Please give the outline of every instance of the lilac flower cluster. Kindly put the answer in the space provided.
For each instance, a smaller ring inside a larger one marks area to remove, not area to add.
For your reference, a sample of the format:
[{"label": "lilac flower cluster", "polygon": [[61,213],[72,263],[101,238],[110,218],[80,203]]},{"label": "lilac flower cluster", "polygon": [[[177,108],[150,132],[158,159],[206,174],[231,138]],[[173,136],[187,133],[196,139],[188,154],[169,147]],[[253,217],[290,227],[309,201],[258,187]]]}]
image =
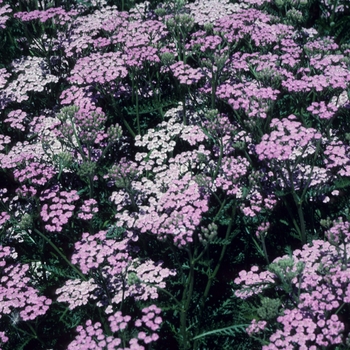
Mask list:
[{"label": "lilac flower cluster", "polygon": [[[149,197],[150,205],[140,206],[141,211],[129,216],[125,210],[122,214],[115,215],[119,220],[119,225],[124,223],[136,227],[142,232],[149,232],[154,234],[159,239],[173,238],[175,244],[179,246],[184,246],[193,241],[193,234],[201,220],[202,214],[208,210],[207,201],[207,196],[203,196],[197,183],[188,174],[178,179],[174,175],[179,172],[177,163],[174,164],[174,172],[171,177],[171,168],[158,174],[159,178],[163,178],[168,189],[164,192],[160,192],[153,182],[144,180],[134,184],[135,188],[141,188],[141,186],[149,186],[151,196]],[[172,179],[171,185],[167,184]]]},{"label": "lilac flower cluster", "polygon": [[[345,123],[350,80],[349,65],[350,49],[329,37],[324,38],[313,28],[301,28],[299,24],[308,23],[310,5],[303,0],[275,0],[273,10],[286,15],[281,19],[268,13],[270,0],[242,0],[237,5],[225,0],[165,1],[154,12],[147,1],[126,12],[101,0],[64,2],[66,10],[46,1],[27,1],[6,5],[0,0],[0,33],[17,43],[6,68],[0,68],[0,106],[3,124],[0,136],[1,179],[9,189],[1,198],[0,227],[3,239],[21,247],[19,257],[6,250],[6,258],[12,265],[3,265],[3,319],[31,320],[46,312],[50,301],[39,295],[33,286],[46,290],[62,278],[39,274],[45,261],[35,263],[42,256],[53,273],[63,260],[76,274],[55,287],[58,302],[81,315],[81,322],[68,349],[144,349],[157,340],[161,322],[160,309],[154,305],[144,308],[163,292],[182,309],[180,313],[166,313],[170,325],[181,314],[177,337],[179,348],[200,348],[202,339],[198,335],[214,297],[209,289],[229,251],[236,252],[238,238],[249,247],[251,238],[269,262],[265,245],[272,244],[281,252],[286,237],[268,242],[289,219],[302,242],[317,232],[318,222],[310,218],[322,216],[329,200],[336,204],[330,208],[342,208],[329,221],[325,234],[330,243],[316,240],[291,254],[275,260],[265,271],[254,265],[249,272],[241,271],[234,282],[240,286],[235,295],[244,300],[255,297],[260,303],[247,330],[249,335],[270,340],[264,349],[315,348],[343,345],[347,330],[345,310],[350,302],[350,279],[348,257],[349,224],[346,220],[347,200],[341,201],[339,194],[349,195],[350,155],[348,127]],[[147,255],[153,246],[172,248],[165,262],[177,267],[175,284],[166,283],[166,278],[176,274],[161,261],[155,262]],[[73,255],[66,245],[59,247],[59,233],[68,225],[75,248]],[[60,260],[48,258],[32,232],[40,235],[60,256]],[[24,38],[19,38],[16,27],[5,28],[10,11],[23,28]],[[320,5],[331,10],[349,10],[342,0],[338,9],[326,3]],[[81,223],[90,229],[84,233],[75,220],[92,220]],[[17,49],[30,53],[32,57],[19,57]],[[9,325],[5,333],[0,331],[0,340],[7,341]],[[250,236],[240,235],[239,227],[246,228]],[[90,306],[97,307],[97,313],[87,315]],[[4,294],[9,284],[13,300]],[[35,6],[41,10],[17,12]],[[46,232],[41,234],[36,225],[44,226]],[[60,321],[74,313],[68,312],[60,317]],[[306,204],[316,198],[324,201]],[[178,102],[178,108],[166,110]],[[119,146],[124,131],[125,142]],[[105,178],[109,183],[99,188]],[[291,217],[280,217],[287,211]],[[279,299],[269,299],[274,293]],[[192,325],[191,317],[199,321]]]},{"label": "lilac flower cluster", "polygon": [[6,212],[1,212],[0,215],[0,229],[2,229],[3,228],[5,223],[10,220],[11,216]]},{"label": "lilac flower cluster", "polygon": [[234,84],[230,82],[225,82],[218,87],[216,94],[219,98],[227,100],[234,110],[239,110],[241,109],[246,112],[249,117],[256,117],[264,119],[266,118],[269,106],[269,102],[276,100],[280,91],[272,89],[271,87],[259,87],[257,82],[250,82]]},{"label": "lilac flower cluster", "polygon": [[189,11],[194,20],[194,22],[200,25],[204,25],[209,23],[214,24],[218,19],[239,11],[246,6],[242,3],[239,4],[237,3],[234,4],[229,2],[229,0],[206,0],[202,1],[196,0],[195,2],[184,5]]},{"label": "lilac flower cluster", "polygon": [[321,92],[330,87],[335,89],[339,88],[346,89],[347,85],[350,81],[350,75],[345,67],[331,65],[326,67],[323,72],[324,74],[315,75],[311,76],[307,75],[303,75],[300,79],[296,79],[292,76],[282,82],[282,86],[290,92],[309,92],[313,90],[317,92]]},{"label": "lilac flower cluster", "polygon": [[85,327],[79,325],[76,330],[78,334],[74,340],[68,345],[67,350],[93,349],[97,350],[100,349],[115,350],[121,343],[121,339],[110,336],[106,336],[103,332],[102,326],[100,322],[97,322],[93,324],[91,320],[86,321]]},{"label": "lilac flower cluster", "polygon": [[[72,256],[71,260],[73,264],[77,264],[84,274],[88,274],[90,270],[97,269],[99,265],[103,263],[106,258],[110,257],[110,263],[113,263],[112,257],[115,252],[118,252],[118,260],[119,267],[116,271],[117,273],[121,273],[122,269],[128,265],[130,258],[126,250],[127,250],[128,238],[118,242],[106,239],[106,231],[101,231],[93,236],[88,233],[83,233],[82,239],[75,244],[76,252]],[[97,244],[100,240],[104,244]]]},{"label": "lilac flower cluster", "polygon": [[[295,346],[306,349],[316,349],[322,346],[330,346],[336,344],[343,344],[342,333],[345,327],[338,314],[342,305],[350,301],[347,294],[350,289],[350,283],[349,264],[346,258],[350,251],[348,246],[341,250],[330,243],[315,239],[311,244],[306,245],[300,250],[295,250],[292,256],[286,256],[275,259],[269,266],[267,271],[260,272],[257,266],[252,267],[250,272],[241,271],[234,282],[241,287],[235,292],[237,297],[245,299],[262,293],[269,288],[282,290],[286,294],[287,298],[283,305],[282,315],[276,318],[277,323],[281,325],[283,329],[277,329],[270,337],[270,345],[263,346],[263,350],[287,349]],[[338,219],[327,233],[327,235],[335,245],[339,244],[340,233],[349,231],[348,223]],[[267,330],[270,320],[261,320],[257,322],[256,318],[248,329],[251,334]],[[293,288],[286,288],[290,284]],[[262,322],[260,327],[258,322]]]},{"label": "lilac flower cluster", "polygon": [[174,272],[162,267],[160,263],[155,264],[152,260],[142,261],[138,259],[132,258],[129,244],[130,240],[135,239],[132,234],[120,241],[106,238],[107,231],[101,231],[94,235],[84,233],[81,241],[75,244],[76,250],[71,259],[72,263],[78,265],[83,274],[87,275],[96,272],[92,274],[93,278],[87,281],[73,280],[75,281],[68,280],[63,287],[58,289],[55,293],[60,294],[59,301],[64,302],[68,302],[71,309],[87,303],[89,298],[97,299],[97,306],[104,307],[107,314],[112,313],[114,305],[119,305],[126,297],[132,297],[136,300],[141,300],[156,299],[158,296],[157,288],[165,288],[164,278],[175,274]]},{"label": "lilac flower cluster", "polygon": [[262,238],[260,237],[266,236],[267,233],[270,227],[270,223],[269,222],[266,222],[259,225],[255,234],[257,238]]},{"label": "lilac flower cluster", "polygon": [[94,199],[88,199],[90,200],[85,200],[83,205],[81,206],[80,211],[82,211],[78,213],[78,217],[82,219],[83,220],[91,220],[95,214],[99,211],[97,205],[97,201]]},{"label": "lilac flower cluster", "polygon": [[99,47],[101,42],[98,38],[99,34],[102,30],[110,34],[107,40],[107,45],[112,43],[111,38],[115,30],[120,32],[122,38],[125,32],[124,28],[127,27],[128,19],[128,13],[118,11],[115,5],[111,7],[107,6],[102,9],[86,15],[77,17],[74,22],[74,26],[70,32],[68,32],[63,44],[66,57],[81,57],[83,53],[85,53],[89,47]]},{"label": "lilac flower cluster", "polygon": [[60,96],[61,104],[64,105],[74,105],[80,108],[84,109],[95,110],[96,108],[96,97],[93,93],[91,86],[84,87],[80,87],[73,85],[62,92]]},{"label": "lilac flower cluster", "polygon": [[278,161],[295,160],[300,157],[304,158],[315,153],[315,147],[314,145],[315,141],[320,140],[322,136],[316,129],[303,127],[301,123],[297,121],[296,116],[292,115],[282,120],[273,119],[269,127],[278,129],[276,131],[272,131],[269,135],[265,134],[262,138],[262,140],[256,147],[256,152],[260,160],[268,159],[271,160],[275,159]]},{"label": "lilac flower cluster", "polygon": [[231,156],[229,157],[223,157],[222,161],[221,170],[215,181],[216,186],[223,189],[229,195],[233,195],[238,198],[242,198],[242,185],[239,180],[247,174],[249,167],[249,163],[247,159],[239,156],[235,157]]},{"label": "lilac flower cluster", "polygon": [[9,83],[3,93],[10,100],[20,103],[29,99],[28,93],[33,91],[36,92],[41,92],[45,91],[49,92],[49,90],[46,86],[53,83],[57,83],[59,78],[51,74],[44,58],[34,57],[22,57],[21,59],[17,59],[12,63],[13,67],[13,72],[18,74],[16,78]]},{"label": "lilac flower cluster", "polygon": [[27,181],[31,184],[40,185],[44,185],[51,179],[52,179],[56,172],[53,167],[47,164],[42,164],[38,162],[28,162],[28,164],[24,165],[23,169],[20,169],[20,167],[13,172],[14,178],[21,183]]},{"label": "lilac flower cluster", "polygon": [[1,303],[0,310],[1,318],[5,315],[10,315],[15,312],[19,312],[20,320],[27,321],[33,320],[40,316],[45,314],[51,305],[52,301],[44,296],[39,296],[38,291],[30,286],[30,278],[27,276],[30,268],[29,264],[22,264],[13,262],[13,259],[16,255],[14,249],[7,246],[0,246],[0,264],[1,268],[0,291],[0,297]]},{"label": "lilac flower cluster", "polygon": [[267,322],[265,321],[256,321],[254,318],[251,322],[250,326],[246,329],[247,334],[250,336],[254,334],[264,330],[267,324]]},{"label": "lilac flower cluster", "polygon": [[350,151],[349,146],[340,141],[334,138],[326,147],[324,153],[327,157],[325,161],[326,168],[336,172],[339,176],[349,176],[350,172]]},{"label": "lilac flower cluster", "polygon": [[[69,79],[70,82],[75,83],[79,85],[96,84],[104,85],[112,83],[112,82],[126,77],[128,73],[120,52],[113,52],[109,53],[95,53],[77,60],[75,66],[71,72]],[[116,86],[111,85],[112,89]]]},{"label": "lilac flower cluster", "polygon": [[326,105],[324,101],[320,101],[322,102],[314,102],[306,109],[315,115],[318,115],[320,119],[329,119],[333,117],[337,111],[338,109],[336,106],[331,103],[330,103]]},{"label": "lilac flower cluster", "polygon": [[76,327],[78,334],[73,342],[70,343],[67,350],[92,349],[102,349],[113,350],[117,348],[121,350],[144,350],[145,348],[141,343],[148,344],[158,340],[159,336],[156,332],[160,327],[162,320],[159,315],[161,311],[156,305],[150,305],[150,306],[142,309],[143,317],[140,319],[133,320],[133,329],[143,327],[144,330],[142,330],[137,333],[137,337],[132,337],[129,341],[129,347],[120,347],[123,338],[125,340],[125,334],[131,326],[132,317],[128,315],[123,316],[122,312],[118,311],[108,318],[110,330],[118,336],[110,335],[105,335],[100,322],[93,324],[91,320],[86,321],[85,327],[81,326]]},{"label": "lilac flower cluster", "polygon": [[23,111],[20,109],[16,110],[12,110],[12,111],[8,113],[7,118],[3,121],[10,124],[11,128],[16,129],[21,131],[25,131],[25,125],[22,123],[27,120],[26,119],[27,113]]},{"label": "lilac flower cluster", "polygon": [[95,284],[93,279],[87,281],[73,280],[68,280],[63,287],[56,289],[56,293],[58,296],[56,301],[63,303],[69,303],[69,309],[73,310],[77,307],[88,304],[89,299],[96,299],[92,292],[98,288],[97,284]]},{"label": "lilac flower cluster", "polygon": [[346,244],[349,242],[350,238],[350,223],[347,221],[344,222],[342,217],[338,217],[337,219],[333,221],[331,229],[330,227],[325,233],[325,235],[328,240],[335,245]]},{"label": "lilac flower cluster", "polygon": [[11,143],[11,139],[10,136],[5,136],[7,135],[0,134],[0,151],[3,151],[4,150],[6,146],[3,145],[9,144]]},{"label": "lilac flower cluster", "polygon": [[[7,14],[12,13],[12,10],[10,6],[11,5],[5,4],[0,7],[0,29],[5,29],[6,27],[6,23],[9,18],[9,16],[5,14]],[[3,2],[3,0],[1,0],[0,3],[1,5]]]},{"label": "lilac flower cluster", "polygon": [[239,290],[236,291],[235,294],[238,298],[246,299],[254,295],[259,294],[265,289],[270,287],[271,284],[274,283],[274,274],[268,271],[264,271],[258,274],[259,268],[258,266],[253,266],[249,272],[243,270],[239,272],[239,276],[233,282],[238,285],[242,284]]},{"label": "lilac flower cluster", "polygon": [[200,79],[204,77],[204,76],[199,68],[195,69],[196,68],[192,68],[187,64],[185,64],[181,61],[180,61],[170,66],[170,68],[176,78],[179,80],[180,84],[191,85],[196,83],[200,81]]},{"label": "lilac flower cluster", "polygon": [[38,19],[42,24],[49,20],[55,18],[55,24],[63,25],[71,21],[72,17],[76,16],[78,13],[75,9],[67,12],[61,7],[53,7],[46,10],[36,10],[29,12],[18,12],[14,14],[14,17],[19,19],[24,22],[32,21]]},{"label": "lilac flower cluster", "polygon": [[40,214],[43,221],[46,222],[45,229],[51,232],[62,232],[62,226],[68,223],[69,218],[72,217],[75,206],[73,203],[79,199],[79,195],[78,195],[76,190],[66,191],[60,191],[59,186],[55,186],[51,188],[42,192],[40,198],[40,202],[50,202],[50,204],[46,203],[42,205],[41,212]]}]

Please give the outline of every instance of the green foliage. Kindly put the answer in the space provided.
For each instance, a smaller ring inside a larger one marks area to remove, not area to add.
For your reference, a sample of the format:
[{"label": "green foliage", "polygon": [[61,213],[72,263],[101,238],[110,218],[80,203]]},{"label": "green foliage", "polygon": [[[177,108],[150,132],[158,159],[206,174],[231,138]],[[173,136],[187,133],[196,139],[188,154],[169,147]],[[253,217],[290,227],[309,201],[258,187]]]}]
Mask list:
[{"label": "green foliage", "polygon": [[200,339],[204,337],[216,335],[214,336],[228,336],[235,337],[238,333],[245,332],[245,329],[250,325],[248,324],[238,324],[240,325],[235,325],[228,327],[217,329],[203,333],[193,338],[193,340]]},{"label": "green foliage", "polygon": [[281,301],[278,299],[273,299],[266,297],[262,297],[261,300],[261,305],[258,307],[257,312],[258,315],[261,319],[266,320],[274,319],[276,317],[280,314]]},{"label": "green foliage", "polygon": [[296,277],[301,276],[303,270],[306,264],[299,262],[295,265],[294,260],[291,256],[290,258],[286,258],[278,260],[278,261],[273,263],[268,266],[268,270],[276,275],[279,282],[286,293],[292,295],[294,291],[292,285],[291,281]]},{"label": "green foliage", "polygon": [[346,15],[339,18],[338,18],[332,27],[332,33],[335,38],[336,42],[340,45],[346,44],[350,44],[350,30],[349,32],[350,24],[350,15]]}]

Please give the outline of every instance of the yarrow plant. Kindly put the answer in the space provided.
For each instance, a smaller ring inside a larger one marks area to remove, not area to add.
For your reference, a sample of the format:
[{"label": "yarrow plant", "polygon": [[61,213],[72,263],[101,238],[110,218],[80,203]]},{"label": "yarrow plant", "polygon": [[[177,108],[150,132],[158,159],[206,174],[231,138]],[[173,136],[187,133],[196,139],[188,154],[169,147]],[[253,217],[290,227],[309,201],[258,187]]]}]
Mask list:
[{"label": "yarrow plant", "polygon": [[0,0],[0,258],[1,262],[0,345],[2,349],[195,349],[349,349],[349,309],[350,151],[349,102],[350,67],[349,6],[346,1],[243,0],[234,4],[224,0],[124,1],[18,1]]},{"label": "yarrow plant", "polygon": [[[30,266],[27,264],[20,264],[16,262],[17,254],[14,249],[8,246],[1,246],[1,251],[0,255],[1,259],[1,303],[1,318],[6,317],[8,321],[16,315],[18,315],[15,323],[22,321],[32,321],[41,316],[46,314],[52,302],[52,300],[40,295],[37,290],[30,285],[30,277],[28,277]],[[9,340],[5,332],[1,332],[1,339],[4,344]]]},{"label": "yarrow plant", "polygon": [[259,338],[262,331],[269,335],[269,345],[264,345],[261,349],[283,349],[291,347],[310,348],[316,349],[323,346],[327,347],[336,344],[345,344],[348,335],[345,331],[345,327],[341,316],[348,306],[347,292],[349,288],[348,283],[348,247],[342,248],[332,232],[343,232],[343,227],[336,223],[328,232],[328,236],[333,243],[315,240],[310,244],[305,245],[301,250],[295,250],[291,256],[287,255],[276,259],[269,265],[266,271],[259,272],[260,269],[256,266],[252,267],[250,271],[241,271],[234,282],[240,288],[234,292],[240,298],[245,299],[264,294],[271,290],[275,292],[269,295],[279,296],[280,302],[275,315],[269,318],[261,311],[264,307],[268,310],[271,306],[273,299],[256,309],[260,319],[253,319],[247,331],[251,335],[256,334]]}]

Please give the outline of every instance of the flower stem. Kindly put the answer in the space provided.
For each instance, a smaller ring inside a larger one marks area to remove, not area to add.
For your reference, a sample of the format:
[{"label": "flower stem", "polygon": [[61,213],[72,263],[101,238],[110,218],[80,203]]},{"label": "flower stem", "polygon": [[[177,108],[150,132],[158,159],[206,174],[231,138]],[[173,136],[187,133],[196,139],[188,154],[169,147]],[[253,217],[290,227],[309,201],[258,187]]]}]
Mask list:
[{"label": "flower stem", "polygon": [[87,281],[87,279],[85,275],[74,265],[70,262],[57,246],[48,238],[41,232],[37,229],[34,229],[35,232],[40,235],[43,239],[47,241],[51,246],[61,257],[84,281]]}]

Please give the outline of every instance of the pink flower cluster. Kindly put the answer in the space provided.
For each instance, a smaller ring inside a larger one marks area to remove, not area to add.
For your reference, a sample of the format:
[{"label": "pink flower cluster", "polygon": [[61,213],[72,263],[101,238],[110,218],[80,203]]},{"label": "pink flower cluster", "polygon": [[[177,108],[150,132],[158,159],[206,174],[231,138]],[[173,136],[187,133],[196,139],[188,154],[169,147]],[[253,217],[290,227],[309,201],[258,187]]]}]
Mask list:
[{"label": "pink flower cluster", "polygon": [[191,44],[190,44],[186,46],[188,49],[192,47],[193,48],[198,48],[200,52],[204,52],[208,50],[216,51],[219,47],[222,42],[223,41],[221,37],[217,35],[206,35],[206,31],[198,31],[192,35],[193,39],[191,40]]},{"label": "pink flower cluster", "polygon": [[55,169],[47,163],[41,163],[34,161],[24,165],[24,169],[20,169],[20,165],[13,173],[15,179],[21,183],[27,181],[31,184],[38,185],[45,185],[49,180],[53,178],[56,173]]},{"label": "pink flower cluster", "polygon": [[[87,274],[91,271],[96,269],[107,260],[110,266],[113,266],[113,270],[116,274],[120,274],[128,265],[131,258],[127,251],[129,239],[127,238],[119,242],[112,239],[106,239],[106,231],[100,231],[92,236],[88,233],[83,233],[80,241],[76,242],[75,247],[75,253],[73,254],[71,259],[72,263],[78,265],[81,271],[85,274]],[[114,256],[115,253],[117,257]]]},{"label": "pink flower cluster", "polygon": [[[174,178],[166,191],[162,193],[157,193],[158,199],[152,200],[152,204],[148,207],[142,206],[142,212],[139,213],[134,225],[142,232],[151,232],[160,239],[172,238],[175,244],[179,246],[184,246],[193,241],[193,234],[201,220],[202,214],[208,210],[207,196],[201,194],[200,187],[191,178],[189,173],[179,179]],[[123,218],[117,214],[118,217]]]},{"label": "pink flower cluster", "polygon": [[95,284],[93,279],[87,281],[73,280],[68,280],[63,287],[57,289],[55,294],[60,295],[56,298],[58,302],[67,303],[69,304],[69,309],[73,310],[77,307],[88,304],[89,299],[96,299],[92,292],[98,288],[97,284]]},{"label": "pink flower cluster", "polygon": [[6,146],[4,146],[11,143],[11,139],[10,136],[5,135],[1,134],[0,135],[0,151],[4,150]]},{"label": "pink flower cluster", "polygon": [[156,305],[152,304],[152,305],[142,309],[143,314],[144,314],[141,319],[136,321],[135,324],[136,327],[141,327],[143,323],[146,327],[147,327],[154,331],[158,330],[162,321],[161,317],[158,315],[161,313],[161,309],[156,306]]},{"label": "pink flower cluster", "polygon": [[[97,350],[102,349],[112,350],[116,349],[125,350],[146,350],[142,343],[149,344],[158,340],[159,336],[156,332],[160,327],[162,320],[159,315],[161,311],[156,305],[150,305],[150,306],[142,309],[143,317],[140,319],[133,320],[131,316],[127,315],[123,315],[121,311],[116,312],[112,315],[108,317],[109,325],[110,329],[113,334],[108,336],[104,334],[101,323],[97,322],[93,324],[91,320],[86,321],[85,327],[79,325],[76,329],[78,333],[74,341],[69,344],[67,350],[95,349]],[[122,340],[120,339],[126,340],[126,333],[129,337],[129,347],[121,347]],[[136,338],[134,333],[135,327],[138,328],[142,327],[145,329],[138,331]],[[132,322],[135,326],[130,326]]]},{"label": "pink flower cluster", "polygon": [[218,98],[225,99],[234,110],[238,110],[242,109],[249,117],[256,117],[264,119],[267,117],[267,113],[270,101],[276,100],[280,90],[275,90],[270,87],[263,87],[259,86],[258,81],[254,82],[233,83],[229,81],[221,84],[217,89],[216,95]]},{"label": "pink flower cluster", "polygon": [[80,211],[82,211],[78,213],[78,217],[82,219],[83,220],[91,220],[95,214],[99,211],[97,205],[97,201],[94,199],[88,199],[90,200],[85,200],[83,205],[81,206]]},{"label": "pink flower cluster", "polygon": [[265,321],[256,321],[256,319],[253,319],[251,322],[251,323],[247,329],[246,330],[247,334],[251,336],[252,335],[256,333],[258,333],[264,330],[267,324],[267,322]]},{"label": "pink flower cluster", "polygon": [[[70,82],[80,85],[93,84],[93,83],[102,85],[111,84],[113,81],[120,80],[126,77],[128,73],[122,58],[120,52],[112,52],[108,53],[95,53],[77,60],[75,66],[71,72],[69,79]],[[116,87],[112,83],[111,88]]]},{"label": "pink flower cluster", "polygon": [[6,315],[10,315],[14,312],[19,312],[20,318],[24,321],[34,320],[39,316],[44,315],[47,311],[52,302],[52,301],[44,296],[39,296],[38,291],[30,286],[30,279],[28,276],[30,265],[10,262],[15,255],[15,252],[13,248],[0,246],[0,267],[1,271],[0,288],[0,298],[1,302],[0,307],[0,318]]},{"label": "pink flower cluster", "polygon": [[[172,151],[177,143],[172,138],[180,134],[182,130],[189,131],[183,125],[177,122],[175,118],[170,118],[169,122],[164,122],[159,125],[157,131],[151,129],[141,139],[139,135],[136,139],[136,145],[144,147],[150,151],[137,153],[135,158],[138,162],[138,177],[131,181],[128,188],[113,193],[111,198],[116,205],[119,212],[115,215],[118,220],[117,225],[136,228],[143,233],[148,232],[155,235],[161,240],[168,238],[173,240],[177,246],[184,246],[193,241],[193,234],[201,220],[202,214],[208,210],[208,195],[203,193],[202,188],[196,183],[194,174],[203,166],[204,159],[211,153],[205,149],[203,145],[197,144],[195,150],[181,153],[172,158],[166,153]],[[184,134],[184,138],[194,145],[205,137],[199,130],[195,130],[193,138]],[[131,213],[124,208],[131,205],[136,206]],[[142,178],[142,174],[148,174],[151,169],[153,176],[146,175]]]},{"label": "pink flower cluster", "polygon": [[319,102],[314,102],[306,109],[309,111],[313,114],[319,116],[320,119],[330,119],[334,116],[338,109],[338,107],[337,107],[331,103],[327,104],[323,101]]},{"label": "pink flower cluster", "polygon": [[304,128],[301,123],[297,121],[296,116],[290,115],[289,117],[281,120],[277,119],[272,119],[270,126],[272,128],[277,128],[277,130],[273,131],[269,134],[265,134],[262,138],[262,140],[255,148],[257,154],[260,160],[266,159],[270,160],[274,159],[280,161],[295,160],[299,157],[305,158],[315,153],[315,141],[321,139],[322,135],[313,128]]},{"label": "pink flower cluster", "polygon": [[41,202],[49,201],[50,205],[46,203],[42,206],[40,215],[41,215],[43,221],[49,223],[44,226],[50,232],[62,232],[62,226],[68,223],[68,219],[72,217],[75,206],[73,203],[79,199],[79,195],[78,195],[76,190],[68,191],[59,191],[59,186],[55,186],[50,189],[43,191],[40,197]]},{"label": "pink flower cluster", "polygon": [[330,229],[325,232],[325,235],[328,240],[332,243],[336,245],[344,244],[349,243],[350,239],[350,222],[346,221],[344,222],[342,217],[338,217],[337,219],[333,221],[332,226]]},{"label": "pink flower cluster", "polygon": [[[270,288],[286,293],[286,298],[281,297],[283,301],[283,314],[275,319],[281,325],[283,329],[277,329],[270,337],[270,345],[263,346],[263,350],[272,350],[292,348],[296,346],[301,349],[317,349],[322,346],[329,346],[343,343],[342,333],[345,327],[338,315],[342,304],[350,302],[348,295],[350,288],[350,265],[346,257],[350,252],[350,247],[344,247],[346,251],[321,240],[315,240],[310,244],[305,245],[302,250],[294,250],[292,257],[286,256],[276,259],[268,266],[269,271],[258,273],[258,267],[252,267],[250,272],[241,271],[234,282],[243,286],[235,292],[237,297],[245,299],[263,293],[265,289]],[[329,232],[328,236],[332,239],[342,230],[349,231],[349,226],[338,220],[334,225],[333,233]],[[267,330],[266,324],[259,330],[257,328],[257,321],[253,320],[248,330],[253,332],[262,330]],[[272,326],[271,320],[265,320]],[[291,284],[291,288],[285,287]]]},{"label": "pink flower cluster", "polygon": [[63,287],[57,290],[57,294],[60,294],[59,301],[68,302],[71,309],[77,306],[86,304],[89,298],[98,299],[97,306],[102,307],[106,307],[105,312],[110,314],[113,310],[113,304],[119,305],[125,298],[130,297],[140,300],[156,299],[158,296],[157,288],[165,288],[166,285],[164,279],[176,273],[161,266],[161,263],[155,263],[150,260],[142,261],[136,258],[132,258],[130,250],[129,241],[133,239],[133,235],[129,233],[129,236],[120,241],[106,238],[107,231],[101,231],[94,235],[85,232],[81,240],[74,245],[76,250],[71,259],[72,263],[78,265],[83,274],[94,276],[87,281],[68,280]]},{"label": "pink flower cluster", "polygon": [[246,175],[248,171],[249,167],[249,163],[247,159],[240,156],[226,156],[228,157],[223,157],[220,172],[215,181],[216,186],[223,189],[228,195],[232,195],[242,198],[242,185],[239,180]]},{"label": "pink flower cluster", "polygon": [[350,150],[349,146],[341,141],[336,140],[338,139],[334,139],[327,144],[324,153],[327,157],[325,160],[326,168],[336,172],[339,176],[350,176]]},{"label": "pink flower cluster", "polygon": [[[6,4],[0,7],[0,29],[5,29],[6,27],[6,23],[9,18],[9,16],[5,14],[7,14],[12,13],[12,9],[11,9],[10,5]],[[2,1],[0,1],[0,4],[2,4]]]},{"label": "pink flower cluster", "polygon": [[105,349],[109,350],[122,349],[118,346],[121,344],[121,339],[113,336],[106,336],[103,332],[102,326],[100,322],[97,322],[93,324],[91,320],[87,320],[85,326],[78,326],[76,330],[78,334],[74,340],[68,345],[67,350],[71,350],[92,349],[96,350]]},{"label": "pink flower cluster", "polygon": [[268,222],[264,222],[266,223],[263,223],[259,225],[255,234],[257,238],[261,238],[265,236],[266,236],[267,233],[270,227],[270,223]]},{"label": "pink flower cluster", "polygon": [[187,64],[185,64],[181,61],[180,61],[170,66],[170,68],[176,78],[179,80],[180,84],[191,85],[196,83],[200,81],[200,79],[204,77],[204,75],[199,68],[192,68]]},{"label": "pink flower cluster", "polygon": [[21,131],[25,131],[25,127],[23,122],[26,120],[27,115],[28,114],[20,109],[16,109],[18,110],[12,110],[12,111],[8,113],[7,117],[4,121],[4,122],[9,123],[11,128],[16,129]]},{"label": "pink flower cluster", "polygon": [[1,212],[0,215],[0,229],[2,229],[3,228],[5,223],[10,220],[11,217],[10,216],[7,212]]},{"label": "pink flower cluster", "polygon": [[14,14],[14,17],[19,19],[24,22],[32,21],[38,19],[42,23],[44,23],[50,19],[57,17],[58,20],[55,20],[55,23],[63,25],[70,21],[71,17],[75,16],[79,13],[74,10],[67,12],[61,7],[53,7],[46,10],[36,10],[29,12],[18,12]]},{"label": "pink flower cluster", "polygon": [[235,278],[234,283],[238,285],[243,285],[235,293],[236,296],[242,299],[246,299],[254,295],[259,294],[265,289],[270,287],[275,281],[275,275],[268,271],[263,271],[258,274],[259,268],[258,266],[253,266],[249,272],[243,270],[239,272],[239,277]]}]

